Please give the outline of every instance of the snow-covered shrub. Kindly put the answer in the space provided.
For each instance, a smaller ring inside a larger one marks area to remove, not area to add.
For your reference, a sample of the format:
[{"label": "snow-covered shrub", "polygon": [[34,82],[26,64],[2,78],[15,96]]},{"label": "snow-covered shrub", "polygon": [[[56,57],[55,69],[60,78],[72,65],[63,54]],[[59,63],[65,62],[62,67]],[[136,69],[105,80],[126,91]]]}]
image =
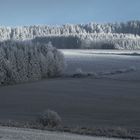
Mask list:
[{"label": "snow-covered shrub", "polygon": [[43,44],[28,42],[18,42],[10,41],[0,42],[0,84],[7,84],[18,83],[22,82],[38,80],[47,77],[58,76],[63,72],[65,65],[63,54],[60,52],[49,43],[50,44]]},{"label": "snow-covered shrub", "polygon": [[37,120],[37,122],[38,122],[44,126],[55,127],[61,125],[62,121],[60,117],[57,112],[51,110],[47,110],[45,111],[41,114]]},{"label": "snow-covered shrub", "polygon": [[74,72],[73,77],[78,78],[85,76],[87,75],[82,71],[82,69],[81,68],[77,68],[75,74]]},{"label": "snow-covered shrub", "polygon": [[81,68],[77,68],[76,70],[76,74],[78,74],[82,75],[83,74],[83,70]]}]

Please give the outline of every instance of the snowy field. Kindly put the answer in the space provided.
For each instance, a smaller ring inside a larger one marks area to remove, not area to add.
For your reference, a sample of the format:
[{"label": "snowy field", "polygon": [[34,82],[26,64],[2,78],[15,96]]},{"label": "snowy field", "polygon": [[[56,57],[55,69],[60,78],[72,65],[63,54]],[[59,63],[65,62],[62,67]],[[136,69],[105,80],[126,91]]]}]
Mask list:
[{"label": "snowy field", "polygon": [[74,56],[76,54],[81,55],[79,54],[84,55],[100,54],[116,54],[117,55],[124,54],[128,55],[133,54],[140,54],[140,50],[117,50],[113,49],[115,50],[103,49],[58,49],[63,52],[64,52],[65,55],[69,55]]},{"label": "snowy field", "polygon": [[[114,78],[112,79],[129,80],[135,80],[139,81],[140,79],[140,51],[119,50],[61,50],[64,54],[68,64],[66,71],[66,73],[75,73],[76,69],[80,69],[84,72],[91,72],[99,74],[106,75],[107,73],[107,77]],[[122,71],[122,74],[120,74],[121,72],[119,74],[119,71]],[[130,70],[132,72],[126,72]],[[115,74],[110,74],[108,73],[113,73]]]},{"label": "snowy field", "polygon": [[26,129],[12,128],[4,127],[0,127],[0,140],[120,140],[122,139],[109,138],[97,137],[83,136],[74,134],[64,133],[55,132],[43,131],[36,130],[30,129]]},{"label": "snowy field", "polygon": [[[12,119],[15,120],[27,121],[34,120],[38,114],[48,108],[56,111],[62,118],[64,125],[69,126],[104,127],[115,127],[136,128],[140,128],[140,73],[140,56],[130,55],[118,55],[119,51],[111,51],[111,54],[106,54],[102,50],[102,54],[95,51],[71,50],[70,51],[64,50],[60,50],[64,53],[67,63],[67,67],[65,71],[66,74],[70,74],[75,73],[76,69],[79,68],[83,70],[83,72],[93,72],[99,75],[99,78],[73,78],[67,77],[50,79],[36,82],[16,85],[5,87],[0,87],[0,121]],[[126,71],[130,69],[133,71]]]}]

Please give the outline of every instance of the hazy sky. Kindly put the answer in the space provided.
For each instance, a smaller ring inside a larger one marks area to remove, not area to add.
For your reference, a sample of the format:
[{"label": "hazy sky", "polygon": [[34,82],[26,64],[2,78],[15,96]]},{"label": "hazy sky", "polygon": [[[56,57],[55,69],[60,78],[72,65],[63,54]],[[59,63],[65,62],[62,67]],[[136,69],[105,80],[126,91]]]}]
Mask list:
[{"label": "hazy sky", "polygon": [[110,22],[132,20],[130,19],[135,20],[135,19],[140,20],[140,0],[0,0],[0,25],[8,26],[23,25],[44,24],[48,24],[52,25],[70,23],[79,23],[98,22],[100,23],[105,22]]}]

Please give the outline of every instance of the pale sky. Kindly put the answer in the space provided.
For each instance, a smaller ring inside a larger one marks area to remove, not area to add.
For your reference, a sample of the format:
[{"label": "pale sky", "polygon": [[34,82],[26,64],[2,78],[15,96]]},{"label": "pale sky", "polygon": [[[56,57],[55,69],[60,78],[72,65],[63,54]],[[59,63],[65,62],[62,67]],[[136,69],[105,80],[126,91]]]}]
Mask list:
[{"label": "pale sky", "polygon": [[69,23],[75,24],[76,23],[84,23],[95,22],[99,23],[112,22],[117,22],[131,20],[140,20],[140,0],[0,0],[0,25],[3,26],[12,26],[33,25],[40,25],[45,24],[54,25],[58,24],[59,25]]}]

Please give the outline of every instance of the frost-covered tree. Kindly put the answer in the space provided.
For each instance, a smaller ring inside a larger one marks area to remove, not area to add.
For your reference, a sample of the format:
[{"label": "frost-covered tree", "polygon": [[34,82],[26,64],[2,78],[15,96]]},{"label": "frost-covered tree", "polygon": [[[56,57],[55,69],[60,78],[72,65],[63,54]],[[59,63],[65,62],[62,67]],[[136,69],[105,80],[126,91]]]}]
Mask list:
[{"label": "frost-covered tree", "polygon": [[33,42],[38,42],[43,44],[49,41],[51,41],[54,47],[64,49],[62,48],[70,49],[106,49],[132,49],[130,50],[136,49],[140,49],[140,36],[136,36],[131,34],[125,34],[107,33],[92,33],[88,34],[76,34],[64,36],[64,35],[57,36],[39,37],[34,39]]},{"label": "frost-covered tree", "polygon": [[111,23],[101,24],[95,23],[83,24],[79,24],[73,25],[75,24],[70,24],[59,26],[32,26],[14,27],[15,28],[7,27],[0,27],[0,40],[6,40],[10,39],[15,40],[28,40],[32,39],[36,37],[45,37],[51,35],[66,35],[77,34],[81,34],[100,33],[118,33],[129,34],[140,35],[140,21],[127,21],[129,22],[121,23]]},{"label": "frost-covered tree", "polygon": [[0,43],[0,84],[10,84],[37,80],[48,77],[54,76],[58,76],[63,72],[65,65],[63,54],[53,47],[50,43],[48,44],[43,44],[28,42],[5,41]]},{"label": "frost-covered tree", "polygon": [[139,49],[140,47],[139,43],[140,33],[140,21],[127,21],[129,22],[121,23],[112,23],[100,24],[96,23],[82,24],[75,24],[77,25],[72,24],[68,24],[60,26],[33,26],[13,27],[15,28],[7,27],[0,27],[0,41],[8,40],[25,41],[34,39],[34,42],[38,42],[46,44],[47,42],[51,41],[54,47],[59,48],[66,48],[73,49],[83,48],[102,49],[102,48],[106,49],[110,48],[119,49]]}]

